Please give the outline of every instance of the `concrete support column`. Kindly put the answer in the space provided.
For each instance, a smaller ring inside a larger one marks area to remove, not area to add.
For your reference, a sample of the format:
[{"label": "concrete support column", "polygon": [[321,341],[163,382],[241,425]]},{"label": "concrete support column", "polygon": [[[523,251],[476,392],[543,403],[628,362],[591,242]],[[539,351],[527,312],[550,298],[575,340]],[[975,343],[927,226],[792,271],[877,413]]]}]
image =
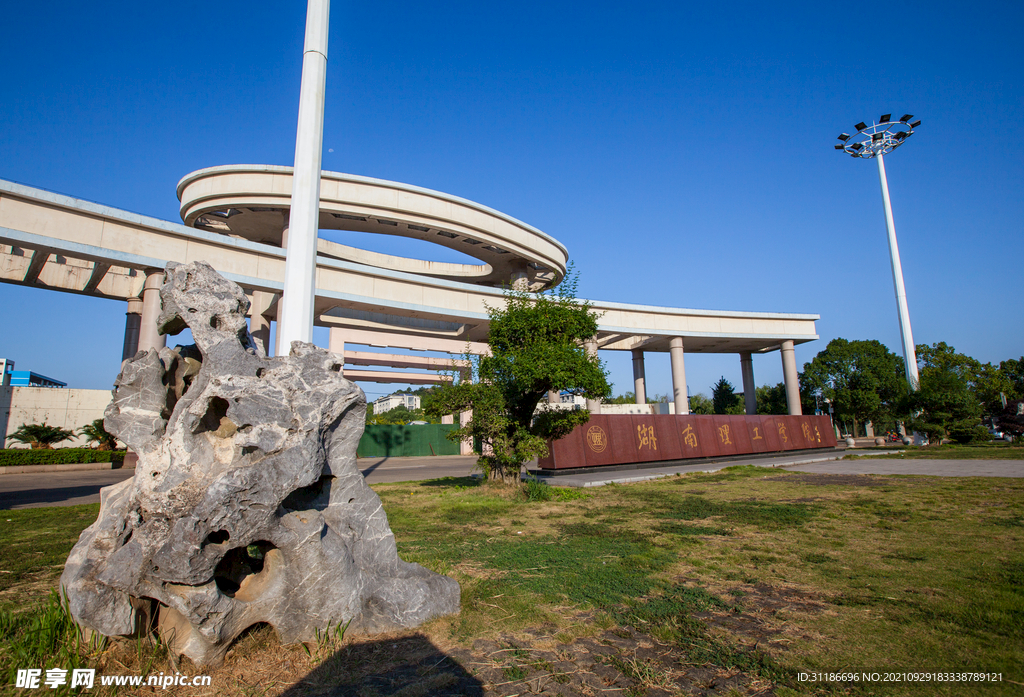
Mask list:
[{"label": "concrete support column", "polygon": [[138,352],[139,346],[141,324],[142,320],[143,302],[140,298],[129,298],[127,302],[126,321],[122,357],[122,361],[132,357]]},{"label": "concrete support column", "polygon": [[517,269],[512,272],[510,281],[512,288],[522,291],[528,290],[529,284],[528,272],[524,269]]},{"label": "concrete support column", "polygon": [[795,359],[794,344],[792,340],[786,340],[781,345],[781,350],[784,380],[786,391],[788,410],[790,415],[802,415],[797,367]]},{"label": "concrete support column", "polygon": [[250,312],[250,332],[259,347],[261,347],[265,355],[270,356],[270,321],[264,317],[263,313],[273,300],[273,294],[260,291],[253,291]]},{"label": "concrete support column", "polygon": [[[280,320],[282,315],[282,304],[279,300],[276,327],[274,356],[282,356],[281,347],[281,324]],[[289,211],[285,211],[283,217],[282,241],[281,247],[287,251],[290,227],[290,215]],[[285,352],[286,356],[290,351],[290,347]]]},{"label": "concrete support column", "polygon": [[345,347],[344,332],[341,328],[331,327],[329,330],[329,343],[328,350],[332,353],[334,353],[344,357]]},{"label": "concrete support column", "polygon": [[745,413],[748,415],[757,415],[755,383],[752,362],[752,356],[750,352],[745,352],[740,354],[741,368],[745,402]]},{"label": "concrete support column", "polygon": [[559,404],[561,401],[561,397],[559,392],[554,390],[550,390],[547,394],[547,400],[549,404]]},{"label": "concrete support column", "polygon": [[147,269],[142,298],[142,309],[138,345],[139,350],[147,351],[152,348],[158,351],[166,346],[166,336],[158,332],[157,321],[162,308],[160,296],[160,289],[164,281],[165,272],[161,269]]},{"label": "concrete support column", "polygon": [[641,349],[632,349],[632,359],[634,383],[635,403],[639,405],[646,404],[644,351]]},{"label": "concrete support column", "polygon": [[[472,438],[467,438],[460,442],[460,455],[473,455],[473,442]],[[460,412],[459,419],[460,427],[464,427],[472,418],[472,410],[467,410],[469,411]]]},{"label": "concrete support column", "polygon": [[684,415],[689,413],[684,358],[684,347],[682,337],[672,337],[670,341],[670,357],[675,411],[675,415]]},{"label": "concrete support column", "polygon": [[[596,357],[598,354],[598,343],[597,343],[596,337],[585,342],[584,345],[586,352],[590,355]],[[599,400],[587,399],[587,409],[592,414],[601,414],[601,403]]]}]

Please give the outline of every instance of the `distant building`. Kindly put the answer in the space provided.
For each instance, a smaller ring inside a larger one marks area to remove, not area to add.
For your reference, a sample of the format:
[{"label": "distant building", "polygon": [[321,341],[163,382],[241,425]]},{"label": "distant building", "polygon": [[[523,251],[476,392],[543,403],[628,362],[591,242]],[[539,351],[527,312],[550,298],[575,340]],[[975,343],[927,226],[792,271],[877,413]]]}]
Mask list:
[{"label": "distant building", "polygon": [[12,360],[4,358],[0,358],[0,386],[9,386],[15,363]]},{"label": "distant building", "polygon": [[377,399],[373,405],[373,411],[375,415],[389,411],[400,406],[404,406],[411,411],[421,408],[421,400],[419,396],[408,394],[393,394]]},{"label": "distant building", "polygon": [[67,388],[67,383],[60,381],[29,371],[12,371],[9,384],[12,386],[32,387]]}]

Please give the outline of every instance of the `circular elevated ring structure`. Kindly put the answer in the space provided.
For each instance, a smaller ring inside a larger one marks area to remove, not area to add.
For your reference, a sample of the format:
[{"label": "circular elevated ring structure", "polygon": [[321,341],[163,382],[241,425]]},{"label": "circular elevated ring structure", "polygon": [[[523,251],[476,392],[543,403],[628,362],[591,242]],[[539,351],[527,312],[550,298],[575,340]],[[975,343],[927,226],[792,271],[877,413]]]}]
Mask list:
[{"label": "circular elevated ring structure", "polygon": [[[479,259],[480,265],[428,261],[373,252],[318,238],[317,252],[321,256],[363,264],[373,267],[486,286],[501,286],[526,278],[532,291],[553,286],[565,278],[568,250],[552,237],[525,223],[487,207],[449,194],[401,183],[348,174],[324,171],[321,176],[319,229],[384,234],[432,242]],[[184,177],[177,186],[181,217],[187,226],[271,245],[284,246],[292,187],[292,167],[267,165],[226,165],[199,170]]]}]

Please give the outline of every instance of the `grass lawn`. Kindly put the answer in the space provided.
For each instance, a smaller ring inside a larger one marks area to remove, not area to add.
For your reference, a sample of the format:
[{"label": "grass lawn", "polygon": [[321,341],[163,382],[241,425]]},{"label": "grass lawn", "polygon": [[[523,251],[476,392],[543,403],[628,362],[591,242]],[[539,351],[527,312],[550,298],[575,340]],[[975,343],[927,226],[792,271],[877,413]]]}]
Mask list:
[{"label": "grass lawn", "polygon": [[[170,694],[331,694],[330,685],[358,685],[332,694],[454,694],[424,661],[416,674],[426,692],[386,686],[367,677],[378,664],[396,665],[401,651],[453,658],[491,694],[593,694],[572,681],[584,644],[592,655],[585,672],[603,677],[611,695],[697,694],[1012,695],[1024,692],[1024,479],[859,476],[795,473],[743,467],[712,474],[693,474],[645,483],[580,490],[547,490],[555,499],[534,502],[465,478],[377,486],[404,558],[457,578],[462,587],[462,614],[433,621],[420,629],[369,643],[351,637],[308,655],[299,648],[279,646],[270,629],[257,629],[239,641],[223,667],[211,671],[215,691],[166,692]],[[61,561],[80,530],[94,519],[97,506],[0,512],[0,631],[0,668],[13,681],[13,649],[30,616],[56,582]],[[800,683],[799,673],[862,671],[977,671],[1002,673],[1002,683]],[[170,670],[159,649],[121,641],[84,659],[101,669]]]}]

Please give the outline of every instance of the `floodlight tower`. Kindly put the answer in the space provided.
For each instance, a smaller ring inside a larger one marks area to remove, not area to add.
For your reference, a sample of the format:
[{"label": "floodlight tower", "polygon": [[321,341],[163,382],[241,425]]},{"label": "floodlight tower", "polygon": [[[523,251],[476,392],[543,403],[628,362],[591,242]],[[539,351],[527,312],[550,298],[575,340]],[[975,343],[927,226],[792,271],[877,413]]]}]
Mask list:
[{"label": "floodlight tower", "polygon": [[297,131],[286,249],[285,279],[278,317],[278,345],[282,354],[288,355],[292,341],[312,342],[314,315],[316,260],[319,212],[328,34],[330,0],[308,0]]},{"label": "floodlight tower", "polygon": [[856,158],[876,159],[878,167],[887,228],[894,287],[897,303],[907,378],[912,390],[918,390],[919,384],[915,345],[912,334],[901,263],[895,231],[883,156],[903,144],[920,124],[921,120],[912,121],[913,115],[905,114],[896,122],[891,122],[891,114],[883,114],[877,122],[869,126],[862,122],[855,125],[857,132],[854,136],[843,132],[837,137],[842,143],[834,146],[836,150],[845,152]]}]

